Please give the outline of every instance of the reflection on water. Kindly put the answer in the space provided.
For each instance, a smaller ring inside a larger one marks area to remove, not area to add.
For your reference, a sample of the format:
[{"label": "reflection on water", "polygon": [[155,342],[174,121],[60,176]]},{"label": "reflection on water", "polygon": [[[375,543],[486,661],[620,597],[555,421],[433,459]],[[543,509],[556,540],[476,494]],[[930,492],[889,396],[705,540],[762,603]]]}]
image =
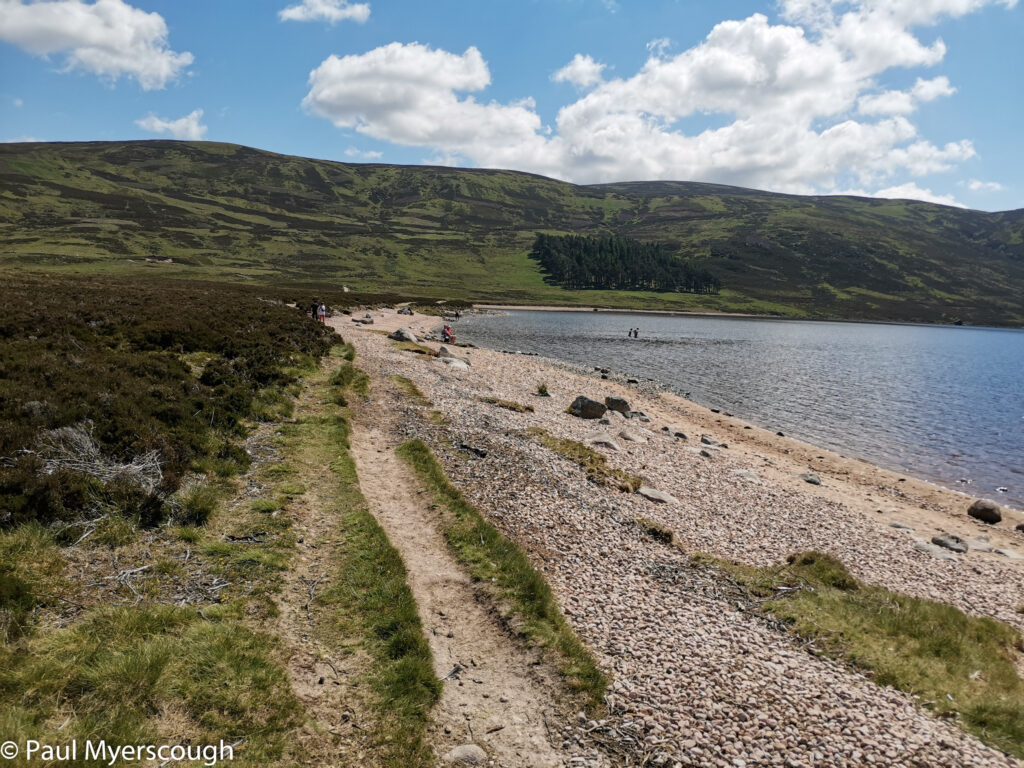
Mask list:
[{"label": "reflection on water", "polygon": [[[613,313],[514,311],[506,314],[465,318],[459,325],[460,337],[483,346],[528,352],[657,380],[702,404],[723,408],[743,419],[851,455],[1021,508],[1024,504],[1024,332],[1013,330],[646,315]],[[627,338],[629,328],[640,328],[639,339]]]}]

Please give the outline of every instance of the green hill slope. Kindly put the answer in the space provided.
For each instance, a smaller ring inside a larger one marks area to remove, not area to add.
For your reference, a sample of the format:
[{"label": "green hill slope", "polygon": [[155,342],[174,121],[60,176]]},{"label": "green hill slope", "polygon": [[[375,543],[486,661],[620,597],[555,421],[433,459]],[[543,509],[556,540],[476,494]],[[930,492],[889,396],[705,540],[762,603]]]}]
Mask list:
[{"label": "green hill slope", "polygon": [[[495,301],[767,312],[785,315],[1024,325],[1024,211],[990,214],[916,202],[839,197],[801,197],[699,183],[654,182],[579,186],[518,172],[410,166],[354,165],[278,155],[240,146],[198,142],[150,141],[101,143],[0,145],[0,267],[105,272],[146,272],[302,286],[343,283],[359,289]],[[724,288],[719,296],[565,290],[549,284],[527,253],[538,232],[593,234],[605,232],[665,243],[721,278]]]}]

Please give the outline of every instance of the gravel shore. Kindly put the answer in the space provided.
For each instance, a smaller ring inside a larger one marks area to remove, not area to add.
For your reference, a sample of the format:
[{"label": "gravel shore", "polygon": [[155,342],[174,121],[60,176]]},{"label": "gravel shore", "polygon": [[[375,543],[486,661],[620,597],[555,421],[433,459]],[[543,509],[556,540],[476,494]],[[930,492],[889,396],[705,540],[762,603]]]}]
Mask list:
[{"label": "gravel shore", "polygon": [[[948,602],[971,614],[993,616],[1024,630],[1024,534],[1014,530],[1015,516],[992,528],[966,517],[967,497],[754,428],[671,395],[633,388],[538,358],[480,349],[452,350],[470,361],[469,370],[456,370],[433,358],[397,350],[384,336],[344,326],[336,325],[358,347],[360,366],[375,376],[401,375],[413,380],[449,423],[440,427],[410,415],[403,429],[430,442],[456,485],[503,531],[524,546],[549,579],[570,622],[611,674],[610,719],[593,730],[650,757],[653,765],[710,766],[1019,766],[1024,764],[983,745],[951,723],[933,717],[909,695],[878,686],[856,672],[813,654],[779,627],[753,613],[708,570],[692,567],[688,554],[701,552],[755,566],[776,563],[792,552],[814,548],[837,555],[859,579],[910,595]],[[581,470],[524,432],[537,426],[556,436],[584,442],[597,428],[614,438],[619,450],[600,448],[610,463],[679,501],[663,504],[588,482]],[[651,417],[651,422],[615,421],[605,427],[565,414],[566,407],[579,394],[599,400],[616,395]],[[947,561],[914,545],[947,531],[978,542],[966,554]],[[410,318],[374,311],[376,331],[406,326],[420,332],[436,324],[436,318]],[[675,532],[678,547],[660,543],[635,523],[643,517]],[[484,396],[532,405],[534,412],[519,413],[479,401]],[[661,427],[676,424],[688,439],[668,436]],[[799,476],[812,471],[822,479],[812,486]],[[639,442],[617,436],[627,426]],[[551,398],[534,394],[544,382]],[[701,443],[701,434],[728,448]]]}]

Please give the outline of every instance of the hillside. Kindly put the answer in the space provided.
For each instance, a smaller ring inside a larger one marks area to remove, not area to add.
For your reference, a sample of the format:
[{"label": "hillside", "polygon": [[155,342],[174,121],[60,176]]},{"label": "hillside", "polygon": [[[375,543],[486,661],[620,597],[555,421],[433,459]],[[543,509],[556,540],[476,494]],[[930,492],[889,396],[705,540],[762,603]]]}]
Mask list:
[{"label": "hillside", "polygon": [[[659,182],[579,186],[518,172],[328,162],[278,155],[240,146],[199,142],[134,142],[0,145],[0,269],[25,268],[97,273],[149,273],[302,286],[346,284],[358,289],[491,301],[743,311],[799,316],[1024,325],[1024,211],[982,213],[917,202],[841,197],[799,197],[708,184]],[[526,257],[537,233],[613,233],[643,241],[660,241],[723,281],[721,295],[564,290],[547,282],[538,264]]]}]

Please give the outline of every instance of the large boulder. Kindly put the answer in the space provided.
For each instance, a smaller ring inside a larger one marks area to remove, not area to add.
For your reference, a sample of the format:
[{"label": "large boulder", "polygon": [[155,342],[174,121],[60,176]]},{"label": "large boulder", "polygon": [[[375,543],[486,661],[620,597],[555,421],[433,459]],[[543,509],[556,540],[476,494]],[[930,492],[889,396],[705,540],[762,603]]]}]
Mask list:
[{"label": "large boulder", "polygon": [[387,336],[389,339],[406,342],[418,343],[419,340],[417,336],[411,332],[408,328],[400,328]]},{"label": "large boulder", "polygon": [[622,398],[609,396],[605,398],[605,405],[609,410],[618,412],[624,415],[629,413],[631,410],[627,401]]},{"label": "large boulder", "polygon": [[570,412],[575,416],[586,419],[600,419],[605,413],[607,408],[604,404],[581,395],[575,399],[569,408]]},{"label": "large boulder", "polygon": [[974,502],[968,510],[968,515],[983,522],[990,524],[994,524],[999,523],[1002,519],[1002,515],[1000,506],[994,502],[982,499]]}]

